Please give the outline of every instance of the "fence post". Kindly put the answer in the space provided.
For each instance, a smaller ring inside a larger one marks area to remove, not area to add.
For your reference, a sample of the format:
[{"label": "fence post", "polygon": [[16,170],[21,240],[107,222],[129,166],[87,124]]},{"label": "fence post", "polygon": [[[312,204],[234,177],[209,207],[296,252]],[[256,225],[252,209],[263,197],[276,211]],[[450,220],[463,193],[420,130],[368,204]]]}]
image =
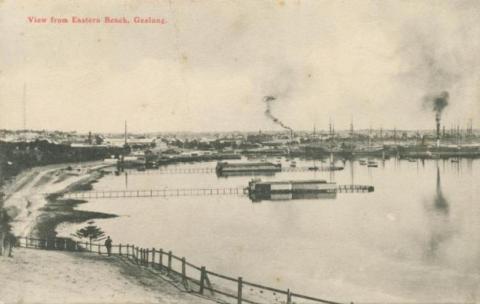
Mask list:
[{"label": "fence post", "polygon": [[185,281],[186,279],[186,262],[185,257],[182,257],[182,280]]},{"label": "fence post", "polygon": [[168,254],[168,274],[170,274],[172,266],[172,251],[169,251]]},{"label": "fence post", "polygon": [[67,250],[67,241],[65,238],[63,244],[63,249],[66,250]]},{"label": "fence post", "polygon": [[159,255],[160,255],[159,261],[160,267],[161,270],[163,267],[163,249],[160,249]]},{"label": "fence post", "polygon": [[149,264],[149,256],[150,250],[148,249],[146,249],[145,254],[146,257],[145,262],[146,266],[150,265]]},{"label": "fence post", "polygon": [[288,289],[287,292],[287,304],[291,304],[292,303],[292,299],[290,289]]},{"label": "fence post", "polygon": [[200,284],[200,288],[199,293],[203,295],[204,291],[205,281],[206,271],[205,266],[202,266],[201,269]]},{"label": "fence post", "polygon": [[126,247],[126,254],[128,260],[129,254],[129,244],[127,244]]},{"label": "fence post", "polygon": [[101,253],[100,244],[97,244],[98,253],[100,256]]},{"label": "fence post", "polygon": [[119,255],[122,256],[122,244],[117,245],[120,247],[118,247],[119,249]]},{"label": "fence post", "polygon": [[239,277],[238,280],[238,289],[237,300],[237,304],[241,304],[242,302],[242,288],[243,282],[242,277]]},{"label": "fence post", "polygon": [[187,291],[190,291],[190,289],[187,278],[186,271],[186,261],[185,257],[182,257],[182,276],[183,284],[184,286]]},{"label": "fence post", "polygon": [[154,269],[155,265],[155,248],[152,248],[152,254],[151,265]]},{"label": "fence post", "polygon": [[28,239],[25,235],[25,248],[28,248]]}]

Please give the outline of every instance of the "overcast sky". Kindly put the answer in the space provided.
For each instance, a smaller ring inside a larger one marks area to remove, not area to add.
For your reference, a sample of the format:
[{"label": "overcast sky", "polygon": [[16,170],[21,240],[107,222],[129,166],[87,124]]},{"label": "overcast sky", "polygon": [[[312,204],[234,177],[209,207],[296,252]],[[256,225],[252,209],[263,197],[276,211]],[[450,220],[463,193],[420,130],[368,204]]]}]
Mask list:
[{"label": "overcast sky", "polygon": [[[480,1],[474,1],[221,1],[86,1],[82,0],[38,1],[0,0],[0,128],[22,129],[23,113],[22,101],[23,87],[26,83],[27,128],[87,131],[122,131],[123,121],[128,120],[131,131],[162,131],[281,130],[280,126],[265,116],[264,96],[274,96],[271,106],[271,113],[293,129],[327,128],[330,116],[338,129],[348,128],[352,117],[356,128],[370,127],[421,129],[434,127],[434,113],[421,107],[424,96],[446,91],[450,92],[450,103],[443,114],[443,120],[447,128],[456,123],[465,124],[471,117],[475,127],[480,127]],[[135,16],[166,18],[166,25],[74,24],[29,24],[27,16],[86,17],[124,16],[131,18]]]}]

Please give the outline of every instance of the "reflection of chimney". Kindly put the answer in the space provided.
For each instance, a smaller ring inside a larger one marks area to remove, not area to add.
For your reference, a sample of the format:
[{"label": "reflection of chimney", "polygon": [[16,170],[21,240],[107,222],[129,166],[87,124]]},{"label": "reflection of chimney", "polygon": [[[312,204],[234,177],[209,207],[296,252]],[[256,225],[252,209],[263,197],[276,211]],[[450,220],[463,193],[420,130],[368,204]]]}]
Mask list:
[{"label": "reflection of chimney", "polygon": [[449,208],[449,204],[448,202],[443,195],[441,187],[440,174],[440,170],[438,166],[437,167],[437,171],[436,190],[436,194],[434,202],[434,206],[436,210],[441,212],[445,214],[448,214]]},{"label": "reflection of chimney", "polygon": [[437,114],[436,117],[436,142],[438,148],[440,145],[440,115]]},{"label": "reflection of chimney", "polygon": [[437,193],[438,195],[441,191],[440,176],[440,171],[438,166],[437,169],[437,180],[436,187]]}]

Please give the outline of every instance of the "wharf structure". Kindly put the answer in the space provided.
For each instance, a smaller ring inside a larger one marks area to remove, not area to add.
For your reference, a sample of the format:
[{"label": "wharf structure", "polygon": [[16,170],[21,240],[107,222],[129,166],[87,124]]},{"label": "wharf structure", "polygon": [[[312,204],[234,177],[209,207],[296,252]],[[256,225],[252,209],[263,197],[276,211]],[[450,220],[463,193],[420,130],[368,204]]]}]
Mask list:
[{"label": "wharf structure", "polygon": [[218,162],[216,166],[216,173],[219,175],[223,175],[248,174],[257,172],[258,173],[270,173],[279,172],[283,170],[281,164],[276,164],[269,162],[248,162],[236,163],[222,162]]}]

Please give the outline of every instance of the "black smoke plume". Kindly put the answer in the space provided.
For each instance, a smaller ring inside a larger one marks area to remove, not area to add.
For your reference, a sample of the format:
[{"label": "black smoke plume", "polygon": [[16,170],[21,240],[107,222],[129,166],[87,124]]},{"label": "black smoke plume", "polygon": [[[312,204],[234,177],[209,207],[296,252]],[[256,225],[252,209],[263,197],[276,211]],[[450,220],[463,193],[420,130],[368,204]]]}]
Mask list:
[{"label": "black smoke plume", "polygon": [[448,106],[449,102],[449,93],[446,91],[444,91],[439,94],[426,96],[424,99],[424,108],[432,110],[435,114],[437,119],[440,119],[442,113],[444,109]]},{"label": "black smoke plume", "polygon": [[271,112],[272,102],[276,101],[277,99],[276,97],[272,96],[266,96],[264,97],[264,101],[266,104],[266,109],[264,113],[269,118],[274,122],[279,125],[283,128],[288,130],[292,131],[294,130],[290,127],[286,125],[280,120],[274,116]]}]

